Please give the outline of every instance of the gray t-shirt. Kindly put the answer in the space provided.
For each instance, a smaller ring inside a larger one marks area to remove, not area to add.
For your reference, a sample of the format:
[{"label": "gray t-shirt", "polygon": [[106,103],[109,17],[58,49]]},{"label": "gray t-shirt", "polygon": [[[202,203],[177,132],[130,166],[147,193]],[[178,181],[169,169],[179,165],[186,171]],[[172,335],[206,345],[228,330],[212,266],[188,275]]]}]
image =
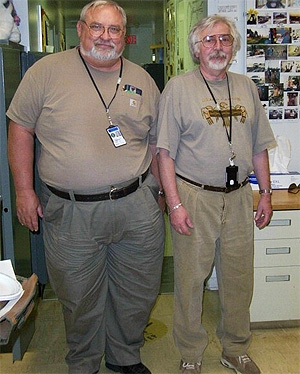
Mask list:
[{"label": "gray t-shirt", "polygon": [[[105,108],[81,60],[77,48],[48,56],[35,63],[24,76],[7,112],[7,116],[14,121],[28,128],[33,128],[41,145],[41,152],[38,164],[40,177],[46,183],[58,188],[83,192],[132,180],[143,173],[149,167],[152,157],[148,144],[156,144],[156,131],[159,91],[150,75],[142,68],[124,59],[122,79],[116,96],[110,106],[110,114],[113,123],[119,126],[127,144],[116,148],[106,130],[109,126]],[[89,68],[107,106],[114,95],[120,71],[105,72]]]},{"label": "gray t-shirt", "polygon": [[[157,147],[167,149],[170,153],[170,157],[174,159],[176,172],[196,182],[214,186],[225,186],[226,182],[225,170],[228,165],[231,154],[229,143],[222,117],[218,108],[220,108],[229,134],[230,114],[229,93],[226,79],[221,81],[208,81],[209,85],[218,105],[216,105],[198,69],[172,78],[167,84],[161,97],[158,124],[158,138]],[[243,181],[253,169],[252,160],[253,155],[257,154],[266,149],[276,144],[271,128],[259,98],[256,86],[248,77],[242,75],[228,72],[228,77],[232,108],[232,148],[236,155],[235,162],[239,169],[239,182]]]}]

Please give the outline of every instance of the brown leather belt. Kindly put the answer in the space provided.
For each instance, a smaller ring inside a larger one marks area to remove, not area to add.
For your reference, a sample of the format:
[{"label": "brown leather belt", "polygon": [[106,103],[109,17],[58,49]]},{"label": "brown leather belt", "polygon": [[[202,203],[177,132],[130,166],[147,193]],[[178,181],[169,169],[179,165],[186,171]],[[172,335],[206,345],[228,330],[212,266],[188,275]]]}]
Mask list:
[{"label": "brown leather belt", "polygon": [[241,183],[240,183],[237,185],[229,188],[225,187],[218,187],[201,184],[193,181],[176,173],[177,176],[186,181],[204,190],[212,191],[217,192],[229,193],[238,189],[246,185],[249,181],[248,177]]},{"label": "brown leather belt", "polygon": [[[116,200],[120,198],[124,197],[134,192],[138,189],[140,182],[139,178],[129,185],[125,187],[117,189],[112,186],[110,191],[105,193],[88,195],[84,194],[73,194],[75,201],[82,202],[91,202],[107,200]],[[59,197],[64,198],[62,199],[72,200],[71,196],[72,196],[69,192],[61,191],[51,186],[46,185],[49,190],[54,194]],[[145,173],[143,173],[141,177],[141,181],[144,182],[148,174],[149,168]]]}]

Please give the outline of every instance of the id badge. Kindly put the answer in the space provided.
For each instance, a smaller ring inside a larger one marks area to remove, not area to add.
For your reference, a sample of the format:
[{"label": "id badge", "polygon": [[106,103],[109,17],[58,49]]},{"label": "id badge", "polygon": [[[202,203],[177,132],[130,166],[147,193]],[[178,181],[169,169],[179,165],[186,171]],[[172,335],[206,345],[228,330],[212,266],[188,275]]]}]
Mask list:
[{"label": "id badge", "polygon": [[124,145],[127,144],[125,138],[124,138],[118,125],[113,125],[115,126],[109,126],[106,130],[115,147],[119,147]]}]

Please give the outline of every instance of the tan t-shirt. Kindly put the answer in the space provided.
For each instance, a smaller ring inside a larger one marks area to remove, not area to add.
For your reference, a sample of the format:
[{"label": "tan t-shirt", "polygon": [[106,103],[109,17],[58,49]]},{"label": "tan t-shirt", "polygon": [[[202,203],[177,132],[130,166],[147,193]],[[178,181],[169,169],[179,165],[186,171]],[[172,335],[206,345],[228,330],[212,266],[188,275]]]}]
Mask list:
[{"label": "tan t-shirt", "polygon": [[[140,175],[149,167],[152,157],[148,144],[156,144],[156,127],[159,91],[150,75],[142,68],[124,59],[122,79],[116,96],[110,106],[110,115],[114,124],[118,125],[125,139],[127,144],[116,148],[106,130],[109,125],[104,106],[79,56],[77,48],[45,57],[34,64],[24,76],[7,112],[7,116],[14,121],[26,127],[34,129],[41,145],[41,152],[38,162],[39,175],[45,183],[58,188],[77,191],[91,191],[102,187],[130,181]],[[120,70],[113,72],[102,72],[89,68],[107,106],[114,95]]]},{"label": "tan t-shirt", "polygon": [[[214,186],[225,186],[226,180],[226,168],[229,164],[229,158],[232,156],[222,117],[213,99],[200,74],[199,68],[185,74],[174,77],[167,84],[161,97],[159,113],[157,147],[169,150],[171,158],[175,160],[176,172],[199,183]],[[238,179],[241,183],[253,169],[252,156],[276,144],[271,128],[259,98],[256,86],[248,77],[238,74],[228,73],[232,110],[232,148],[236,154],[235,163],[239,169]],[[220,108],[229,133],[230,114],[229,95],[226,79],[222,81],[208,82],[212,92]]]}]

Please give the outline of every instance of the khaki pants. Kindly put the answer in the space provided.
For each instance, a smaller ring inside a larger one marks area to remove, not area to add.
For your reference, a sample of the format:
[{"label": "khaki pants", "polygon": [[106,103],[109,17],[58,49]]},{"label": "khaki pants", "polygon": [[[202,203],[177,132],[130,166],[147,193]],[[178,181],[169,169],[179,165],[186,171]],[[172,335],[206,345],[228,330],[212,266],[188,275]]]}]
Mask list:
[{"label": "khaki pants", "polygon": [[204,283],[210,273],[214,262],[216,267],[221,309],[221,318],[217,331],[224,353],[228,355],[240,355],[246,352],[250,342],[250,325],[249,310],[253,289],[253,200],[251,187],[247,185],[240,189],[227,194],[202,190],[177,178],[177,182],[182,204],[187,210],[194,225],[191,236],[183,236],[172,230],[172,235],[174,255],[175,285],[174,340],[185,362],[200,362],[208,342],[207,334],[201,322],[202,306]]},{"label": "khaki pants", "polygon": [[70,373],[90,374],[98,372],[102,357],[105,353],[107,363],[119,365],[132,365],[140,362],[140,349],[144,342],[143,331],[148,321],[150,312],[157,297],[160,285],[164,245],[164,223],[162,214],[154,197],[158,195],[158,187],[152,175],[149,175],[137,191],[123,198],[114,201],[88,202],[76,202],[63,199],[51,194],[47,188],[43,185],[42,201],[44,209],[44,237],[47,267],[51,284],[63,307],[67,342],[70,350],[66,358]]}]

